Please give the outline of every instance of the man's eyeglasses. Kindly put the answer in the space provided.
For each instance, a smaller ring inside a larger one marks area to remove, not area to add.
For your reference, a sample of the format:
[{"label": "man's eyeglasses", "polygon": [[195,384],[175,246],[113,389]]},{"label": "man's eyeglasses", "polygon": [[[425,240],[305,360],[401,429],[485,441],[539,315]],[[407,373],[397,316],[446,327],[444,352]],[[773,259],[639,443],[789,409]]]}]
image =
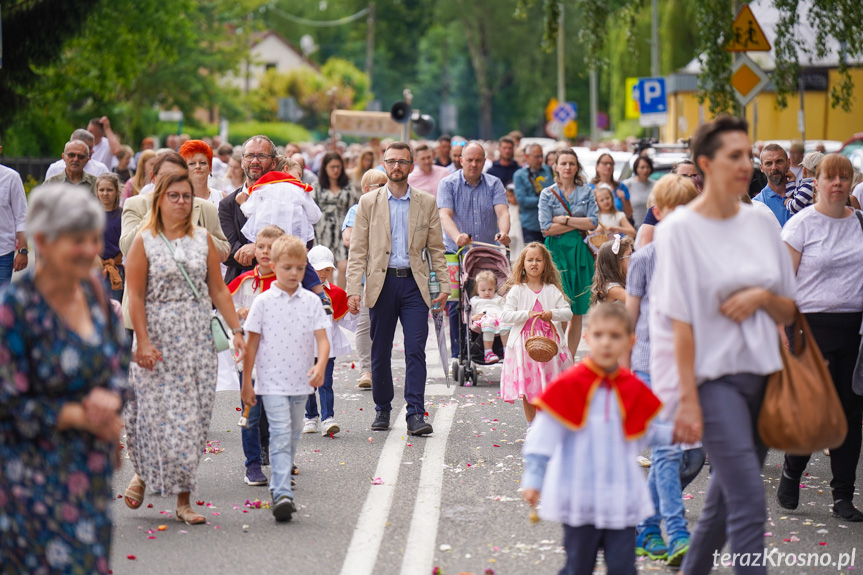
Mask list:
[{"label": "man's eyeglasses", "polygon": [[262,154],[244,154],[243,159],[248,162],[255,161],[253,160],[258,160],[259,162],[263,162],[274,157],[270,154],[266,154],[260,153]]},{"label": "man's eyeglasses", "polygon": [[384,160],[384,164],[391,167],[398,165],[402,167],[406,167],[412,164],[412,161],[408,160],[403,160],[387,159],[389,160]]},{"label": "man's eyeglasses", "polygon": [[89,158],[89,156],[83,154],[73,153],[68,152],[64,154],[69,158],[72,159],[77,159],[84,160]]},{"label": "man's eyeglasses", "polygon": [[467,142],[465,141],[455,141],[457,142],[452,142],[451,146],[454,147],[463,147],[467,145]]},{"label": "man's eyeglasses", "polygon": [[192,194],[183,194],[176,192],[171,192],[166,194],[167,199],[171,202],[176,204],[180,203],[192,202],[193,198]]}]

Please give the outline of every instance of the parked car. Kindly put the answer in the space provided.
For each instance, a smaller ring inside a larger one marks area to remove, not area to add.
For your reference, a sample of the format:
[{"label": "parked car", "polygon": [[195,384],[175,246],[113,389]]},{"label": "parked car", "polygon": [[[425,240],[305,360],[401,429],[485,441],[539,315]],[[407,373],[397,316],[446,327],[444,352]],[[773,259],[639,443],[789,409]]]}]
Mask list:
[{"label": "parked car", "polygon": [[854,136],[846,141],[838,152],[839,153],[844,155],[850,159],[855,170],[858,171],[863,172],[863,132],[852,135]]}]

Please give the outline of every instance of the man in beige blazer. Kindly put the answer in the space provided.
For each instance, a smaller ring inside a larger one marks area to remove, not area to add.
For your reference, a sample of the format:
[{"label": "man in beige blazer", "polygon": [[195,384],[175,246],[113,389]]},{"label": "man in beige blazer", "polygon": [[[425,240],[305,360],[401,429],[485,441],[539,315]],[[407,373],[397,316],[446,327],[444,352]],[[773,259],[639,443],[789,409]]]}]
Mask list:
[{"label": "man in beige blazer", "polygon": [[[137,233],[151,209],[153,194],[142,194],[130,198],[125,201],[121,218],[121,234],[119,242],[119,246],[123,254],[127,254]],[[208,201],[195,197],[193,201],[192,221],[194,225],[203,227],[210,233],[221,262],[226,259],[230,250],[230,245],[221,229],[217,207]],[[159,155],[154,166],[152,177],[152,182],[157,183],[160,176],[187,172],[186,163],[176,152],[166,152]],[[126,329],[132,329],[128,308],[127,291],[124,291],[122,306]]]},{"label": "man in beige blazer", "polygon": [[422,436],[433,432],[432,426],[425,420],[424,394],[427,375],[425,349],[428,332],[428,313],[430,305],[442,309],[450,293],[449,281],[442,281],[440,295],[432,302],[428,288],[429,268],[421,253],[427,248],[431,256],[433,268],[438,278],[448,278],[441,225],[434,197],[423,191],[409,187],[407,178],[413,167],[413,156],[409,145],[396,141],[388,147],[384,155],[384,164],[388,178],[387,186],[366,194],[361,198],[352,233],[347,272],[348,307],[353,314],[358,313],[365,274],[365,296],[371,319],[373,397],[377,413],[371,429],[376,431],[389,429],[391,406],[394,395],[391,360],[396,323],[401,320],[405,339],[406,368],[405,391],[408,434]]}]

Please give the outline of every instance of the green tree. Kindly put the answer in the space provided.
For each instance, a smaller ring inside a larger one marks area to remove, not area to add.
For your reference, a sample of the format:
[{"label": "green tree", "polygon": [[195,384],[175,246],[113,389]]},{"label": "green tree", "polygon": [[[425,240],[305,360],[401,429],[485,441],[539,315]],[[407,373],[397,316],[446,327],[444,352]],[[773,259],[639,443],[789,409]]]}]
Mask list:
[{"label": "green tree", "polygon": [[[844,54],[840,57],[839,70],[842,82],[832,90],[832,105],[850,111],[852,103],[853,83],[847,62],[863,58],[863,44],[859,40],[863,33],[863,18],[859,18],[859,0],[815,0],[810,3],[809,19],[816,32],[816,37],[803,42],[792,33],[798,16],[799,0],[773,0],[773,5],[780,15],[775,49],[777,104],[781,107],[787,106],[787,96],[795,91],[799,67],[798,50],[820,57],[827,55],[827,39],[833,39],[842,47]],[[740,5],[740,0],[695,1],[695,32],[699,41],[695,55],[701,55],[701,72],[699,76],[699,99],[708,101],[711,112],[732,111],[736,105],[730,86],[732,56],[724,48],[731,36],[735,9]],[[569,0],[567,6],[571,5],[584,14],[584,31],[582,38],[587,50],[588,62],[597,65],[600,61],[602,50],[609,31],[609,16],[614,12],[614,5],[606,0]],[[544,47],[550,51],[557,34],[557,19],[562,0],[543,0],[544,20]],[[644,0],[622,0],[624,9],[636,11],[649,9]],[[538,0],[518,0],[519,10],[523,12],[536,4]]]},{"label": "green tree", "polygon": [[340,109],[364,109],[371,95],[368,89],[368,79],[364,72],[346,60],[338,58],[330,58],[319,71],[309,68],[300,68],[283,74],[269,69],[261,80],[259,88],[251,92],[246,99],[247,107],[257,121],[278,121],[278,99],[293,97],[305,114],[303,124],[308,128],[325,130],[328,124],[331,104]]}]

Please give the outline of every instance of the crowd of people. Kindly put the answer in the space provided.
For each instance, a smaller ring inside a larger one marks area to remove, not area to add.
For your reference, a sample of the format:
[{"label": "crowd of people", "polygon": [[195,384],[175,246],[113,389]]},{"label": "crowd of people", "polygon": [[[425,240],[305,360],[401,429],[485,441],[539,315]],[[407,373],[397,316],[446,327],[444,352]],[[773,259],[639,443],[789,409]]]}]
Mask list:
[{"label": "crowd of people", "polygon": [[[735,554],[762,550],[767,497],[760,473],[767,452],[756,426],[769,375],[781,369],[780,346],[800,335],[787,328],[800,310],[826,359],[849,429],[843,444],[830,447],[834,517],[863,522],[852,502],[863,436],[863,370],[859,365],[863,303],[862,257],[856,238],[863,233],[863,183],[852,190],[855,171],[845,157],[765,144],[759,156],[764,185],[753,193],[753,150],[746,121],[724,115],[697,128],[690,157],[655,182],[649,155],[634,158],[631,179],[617,182],[613,156],[600,153],[590,182],[577,152],[567,146],[548,153],[514,132],[489,145],[443,135],[434,142],[370,142],[370,146],[275,145],[266,135],[253,136],[240,146],[172,136],[161,149],[148,137],[136,154],[122,143],[105,116],[72,133],[61,157],[27,201],[18,174],[0,167],[0,400],[0,559],[23,570],[80,568],[108,573],[111,542],[110,481],[123,435],[135,474],[122,496],[129,509],[141,509],[148,495],[176,496],[176,519],[192,526],[207,521],[189,505],[211,420],[221,353],[231,358],[248,424],[242,431],[246,484],[270,487],[274,519],[289,522],[295,512],[296,450],[304,432],[336,436],[334,360],[353,351],[344,330],[356,332],[360,389],[370,389],[376,408],[370,429],[390,430],[395,392],[391,358],[397,322],[403,324],[405,359],[404,396],[408,435],[432,434],[425,401],[429,313],[448,315],[452,358],[464,358],[477,338],[483,364],[501,363],[501,398],[521,403],[528,425],[522,495],[546,519],[564,524],[565,574],[591,573],[601,547],[611,573],[635,573],[635,555],[666,561],[690,574],[708,573],[726,540]],[[486,269],[474,275],[466,299],[454,300],[448,260],[482,245],[508,252],[507,278]],[[712,472],[704,509],[690,535],[681,492],[700,472],[708,455]],[[776,498],[783,508],[795,509],[808,456],[787,454]],[[590,355],[575,362],[583,336]]]}]

